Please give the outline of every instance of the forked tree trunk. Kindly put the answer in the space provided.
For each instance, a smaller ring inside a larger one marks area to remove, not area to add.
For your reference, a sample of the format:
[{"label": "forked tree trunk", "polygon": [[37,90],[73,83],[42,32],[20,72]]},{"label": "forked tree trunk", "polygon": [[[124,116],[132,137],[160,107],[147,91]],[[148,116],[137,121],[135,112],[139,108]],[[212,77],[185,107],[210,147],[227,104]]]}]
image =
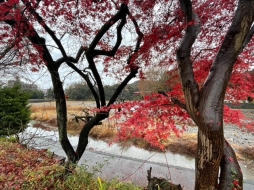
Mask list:
[{"label": "forked tree trunk", "polygon": [[[67,56],[67,54],[61,42],[39,14],[27,0],[22,0],[25,5],[29,8],[30,14],[34,16],[47,33],[54,41],[61,52],[62,57],[55,61],[53,59],[47,47],[45,39],[41,37],[29,22],[29,21],[23,13],[22,14],[24,18],[22,27],[20,29],[35,47],[37,51],[41,53],[46,66],[51,76],[56,103],[57,119],[59,138],[62,147],[68,158],[67,168],[69,163],[72,165],[77,163],[83,154],[87,146],[89,133],[94,126],[104,119],[108,117],[110,107],[116,100],[119,95],[130,80],[136,76],[139,68],[133,64],[130,68],[130,72],[117,88],[107,105],[104,92],[104,88],[102,84],[101,78],[98,72],[93,58],[100,55],[102,56],[114,57],[121,44],[122,40],[122,30],[127,21],[126,20],[127,15],[129,16],[136,30],[137,35],[139,36],[136,42],[135,50],[130,51],[129,57],[126,62],[128,66],[134,58],[136,59],[134,55],[138,53],[143,36],[135,19],[129,11],[127,4],[123,3],[117,13],[106,22],[97,33],[93,40],[88,48],[81,46],[77,53],[76,57]],[[104,107],[106,111],[99,112],[84,125],[81,131],[79,138],[78,146],[75,151],[68,138],[67,131],[67,112],[65,96],[63,86],[59,72],[59,68],[64,62],[82,77],[89,87],[93,95],[96,102],[96,106],[98,109]],[[101,50],[95,49],[101,39],[108,30],[119,21],[116,34],[117,38],[115,45],[111,50]],[[98,87],[98,93],[94,86],[90,80],[90,74],[85,71],[80,70],[75,64],[79,61],[85,52],[89,66],[89,68],[93,75],[92,77],[97,85]],[[17,24],[15,20],[6,20],[5,22],[10,25],[13,26]],[[4,3],[1,0],[0,3]],[[29,28],[27,33],[27,28]]]},{"label": "forked tree trunk", "polygon": [[[195,190],[205,190],[242,188],[242,174],[234,152],[228,143],[225,143],[223,129],[223,118],[224,100],[226,89],[230,79],[234,64],[238,56],[246,45],[246,40],[251,32],[250,29],[254,19],[254,0],[239,0],[238,7],[229,30],[213,63],[208,77],[202,88],[200,89],[194,77],[192,65],[193,64],[190,58],[191,50],[193,44],[198,35],[200,28],[200,22],[198,17],[192,10],[192,5],[190,0],[180,0],[181,9],[185,12],[187,21],[195,24],[189,24],[184,37],[177,51],[177,58],[186,104],[187,111],[198,127],[198,143],[196,159],[196,169]],[[220,180],[219,179],[219,169],[221,169]]]}]

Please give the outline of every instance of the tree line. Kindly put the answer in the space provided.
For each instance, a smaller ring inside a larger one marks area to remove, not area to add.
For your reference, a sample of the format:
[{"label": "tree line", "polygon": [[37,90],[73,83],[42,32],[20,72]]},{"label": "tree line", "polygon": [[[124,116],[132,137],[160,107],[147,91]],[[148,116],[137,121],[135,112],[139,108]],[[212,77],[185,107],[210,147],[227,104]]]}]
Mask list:
[{"label": "tree line", "polygon": [[[94,99],[93,95],[87,84],[81,83],[82,82],[78,83],[75,83],[71,85],[65,89],[65,94],[69,99],[74,100],[82,100],[93,101]],[[122,92],[118,97],[118,101],[129,100],[135,100],[140,99],[140,95],[139,94],[135,94],[135,92],[139,92],[138,83],[139,82],[136,82],[132,84],[129,84],[124,88]],[[105,97],[108,101],[115,91],[119,85],[120,84],[116,84],[112,85],[105,85],[105,89],[104,87],[105,93]]]},{"label": "tree line", "polygon": [[19,86],[21,91],[23,91],[23,92],[28,94],[30,100],[31,99],[44,99],[44,92],[38,88],[38,86],[34,84],[28,83],[21,81],[19,77],[15,77],[15,79],[13,80],[9,80],[7,84],[7,87],[11,88],[17,86]]}]

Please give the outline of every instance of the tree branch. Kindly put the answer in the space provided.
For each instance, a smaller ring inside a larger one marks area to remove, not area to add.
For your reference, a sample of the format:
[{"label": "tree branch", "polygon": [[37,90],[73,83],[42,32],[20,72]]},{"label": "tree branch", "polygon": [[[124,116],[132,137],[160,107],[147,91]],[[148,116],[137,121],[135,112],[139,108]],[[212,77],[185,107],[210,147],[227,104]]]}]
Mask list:
[{"label": "tree branch", "polygon": [[252,25],[251,30],[250,28],[249,32],[246,37],[244,43],[243,41],[242,50],[240,51],[244,51],[243,50],[247,45],[250,41],[254,33],[254,25]]},{"label": "tree branch", "polygon": [[[39,35],[32,25],[28,22],[27,17],[26,19],[23,15],[23,27],[21,27],[22,32],[30,41],[33,45],[37,51],[43,54],[43,59],[46,65],[49,64],[50,64],[52,68],[59,69],[53,60],[53,59],[45,43],[46,42],[44,38],[40,37]],[[9,25],[14,27],[17,24],[16,21],[12,20],[5,20],[5,23],[9,24]],[[30,28],[29,29],[29,30],[26,29]],[[42,48],[42,49],[40,48],[41,46]]]},{"label": "tree branch", "polygon": [[94,98],[96,102],[96,107],[99,108],[100,108],[99,96],[98,95],[94,88],[93,84],[92,84],[88,75],[84,73],[79,69],[72,63],[70,62],[66,62],[66,64],[80,75],[86,82],[90,90],[93,95]]},{"label": "tree branch", "polygon": [[111,53],[115,53],[115,52],[119,46],[120,45],[119,42],[121,43],[121,30],[126,21],[126,14],[128,10],[127,6],[126,4],[122,4],[120,9],[112,18],[108,20],[108,22],[104,24],[93,40],[88,49],[86,53],[86,55],[89,65],[89,67],[91,70],[98,86],[99,94],[100,94],[101,106],[105,106],[106,104],[104,90],[102,83],[101,78],[98,72],[93,59],[95,55],[101,55],[98,53],[106,54],[104,55],[109,54],[105,51],[101,51],[95,50],[96,45],[98,44],[100,40],[103,36],[109,29],[113,24],[114,24],[120,19],[125,20],[120,23],[120,24],[117,31],[118,32],[117,39],[118,37],[117,42]]},{"label": "tree branch", "polygon": [[[61,42],[56,36],[55,34],[48,26],[44,21],[43,19],[36,11],[32,6],[30,2],[26,0],[22,0],[23,3],[28,7],[29,7],[28,11],[36,18],[38,22],[45,30],[51,37],[57,45],[62,54],[64,59],[65,59],[65,62],[69,61],[68,57],[63,46]],[[61,61],[60,63],[62,63]]]},{"label": "tree branch", "polygon": [[111,51],[98,50],[94,50],[93,53],[94,56],[99,55],[104,55],[113,57],[116,53],[116,52],[118,49],[121,43],[122,39],[122,37],[121,32],[123,27],[126,23],[126,17],[123,17],[120,23],[117,27],[117,40],[115,45],[112,49]]},{"label": "tree branch", "polygon": [[253,29],[250,29],[253,23],[254,19],[254,1],[243,0],[239,0],[237,9],[231,25],[219,50],[213,63],[208,77],[201,91],[202,98],[199,103],[200,109],[200,113],[214,113],[215,117],[211,114],[205,116],[205,122],[209,122],[212,118],[218,118],[219,122],[223,123],[223,115],[224,99],[227,87],[232,73],[233,67],[235,63],[237,58],[242,51],[244,44],[248,40]]},{"label": "tree branch", "polygon": [[187,23],[193,20],[192,4],[190,0],[179,0],[181,9],[185,12],[186,16]]},{"label": "tree branch", "polygon": [[[171,101],[175,104],[182,108],[182,109],[187,110],[186,107],[187,106],[176,98],[171,98]],[[168,94],[167,94],[164,92],[159,90],[158,93],[163,95],[167,97],[169,97]]]},{"label": "tree branch", "polygon": [[[81,46],[79,49],[77,54],[75,58],[70,56],[67,56],[67,61],[68,60],[71,62],[75,63],[79,63],[78,62],[81,56],[87,49],[87,47],[85,47]],[[58,64],[60,65],[65,62],[66,62],[66,58],[64,57],[62,57],[55,61],[57,65]]]},{"label": "tree branch", "polygon": [[0,52],[0,59],[1,59],[10,51],[12,51],[10,50],[14,47],[14,43],[7,45],[7,47],[2,51],[4,52]]},{"label": "tree branch", "polygon": [[136,20],[129,11],[129,9],[127,13],[133,23],[135,27],[136,32],[138,36],[138,38],[134,52],[136,52],[140,49],[140,45],[143,38],[143,34],[140,30]]},{"label": "tree branch", "polygon": [[[109,106],[115,102],[117,98],[124,88],[128,83],[131,79],[135,77],[137,73],[139,68],[137,67],[131,67],[131,72],[118,87],[108,103],[107,106]],[[130,17],[135,27],[137,35],[138,35],[138,39],[136,43],[135,49],[130,55],[127,61],[128,66],[129,65],[132,58],[140,48],[140,45],[143,38],[143,34],[144,33],[140,32],[139,27],[134,17],[130,14],[129,10],[128,9],[127,13]]]},{"label": "tree branch", "polygon": [[76,152],[78,156],[78,160],[81,157],[85,150],[87,146],[88,142],[88,137],[89,133],[94,126],[98,124],[99,124],[99,122],[108,117],[108,113],[98,113],[85,124],[80,133],[78,145],[76,151]]},{"label": "tree branch", "polygon": [[128,83],[131,79],[135,77],[138,71],[138,69],[131,71],[131,73],[129,73],[129,74],[122,82],[115,91],[108,103],[107,106],[109,106],[115,102],[117,98],[124,88]]},{"label": "tree branch", "polygon": [[201,49],[195,56],[192,61],[192,63],[196,60],[199,55],[204,51],[209,51],[217,49],[215,48],[209,48],[207,49]]},{"label": "tree branch", "polygon": [[185,13],[186,17],[187,25],[186,31],[183,39],[177,51],[177,60],[179,67],[180,74],[182,82],[183,89],[186,100],[186,108],[189,114],[195,118],[196,110],[198,105],[199,97],[199,88],[194,76],[192,64],[190,57],[191,49],[192,46],[195,41],[200,30],[200,21],[198,17],[195,13],[192,12],[192,5],[190,0],[180,0],[180,3],[181,7]]}]

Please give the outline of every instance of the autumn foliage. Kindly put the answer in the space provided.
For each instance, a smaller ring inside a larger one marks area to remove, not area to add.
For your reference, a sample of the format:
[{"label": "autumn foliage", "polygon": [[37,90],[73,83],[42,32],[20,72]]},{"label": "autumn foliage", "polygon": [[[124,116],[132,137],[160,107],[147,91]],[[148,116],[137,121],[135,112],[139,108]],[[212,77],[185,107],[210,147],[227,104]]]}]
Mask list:
[{"label": "autumn foliage", "polygon": [[[115,40],[116,25],[120,22],[108,21],[112,16],[120,7],[121,1],[78,1],[64,1],[60,3],[59,1],[26,1],[11,0],[0,4],[1,21],[7,23],[0,26],[3,32],[0,37],[2,50],[1,57],[1,65],[26,64],[28,59],[31,66],[31,70],[36,71],[45,64],[42,54],[36,52],[43,48],[38,44],[30,44],[27,38],[23,38],[24,35],[34,37],[33,27],[36,26],[37,31],[45,37],[48,35],[47,27],[52,27],[52,31],[55,36],[64,40],[65,37],[71,39],[68,45],[74,48],[65,54],[75,55],[74,50],[76,46],[77,51],[80,45],[86,49],[91,42],[92,37],[96,35],[100,28],[105,22],[109,25],[114,24],[98,43],[97,47],[108,51],[113,46],[110,42]],[[170,69],[177,67],[175,53],[185,30],[187,26],[184,19],[184,14],[177,1],[151,1],[143,2],[134,0],[132,1],[126,1],[131,14],[127,18],[127,25],[124,30],[123,40],[126,45],[121,45],[117,53],[114,57],[108,57],[103,60],[99,57],[98,61],[103,61],[104,69],[110,75],[114,75],[119,78],[123,77],[125,71],[130,69],[131,64],[126,66],[122,64],[128,57],[131,49],[127,45],[131,40],[137,40],[138,37],[135,30],[141,31],[144,35],[142,46],[132,60],[140,69],[140,77],[145,77],[143,74],[146,67],[152,65],[157,67],[165,65]],[[208,1],[200,3],[199,1],[193,1],[193,6],[196,13],[200,18],[201,30],[197,40],[193,46],[191,57],[194,67],[195,77],[201,86],[205,80],[209,71],[212,61],[231,22],[234,12],[236,6],[236,2],[232,0],[226,2],[222,1]],[[227,99],[235,101],[240,99],[245,100],[246,96],[254,96],[249,91],[253,88],[253,84],[248,73],[253,65],[253,57],[250,51],[254,43],[252,39],[238,59],[234,69],[231,81],[231,85],[228,89]],[[134,18],[140,26],[137,28],[131,26]],[[175,97],[179,95],[181,89],[177,87],[179,92],[174,92]],[[7,25],[14,22],[20,23],[13,26]],[[28,18],[29,22],[23,22],[23,20]],[[38,10],[36,14],[32,13],[33,10]],[[131,41],[130,45],[134,46],[136,44]],[[189,21],[188,25],[195,24]]]},{"label": "autumn foliage", "polygon": [[[60,141],[70,160],[76,162],[85,150],[89,132],[98,122],[108,117],[112,109],[120,111],[121,116],[116,114],[123,126],[119,129],[119,140],[136,137],[145,139],[155,146],[162,148],[161,140],[167,138],[172,133],[179,135],[189,123],[189,116],[199,127],[198,139],[197,172],[197,189],[203,187],[207,189],[216,187],[220,162],[233,152],[230,145],[224,146],[223,126],[224,122],[232,123],[252,130],[253,121],[244,118],[240,112],[224,107],[224,101],[236,103],[247,100],[248,97],[254,97],[253,87],[254,87],[252,70],[254,65],[253,47],[254,43],[252,36],[254,32],[253,19],[253,1],[242,0],[238,2],[232,0],[226,1],[222,0],[214,1],[188,0],[170,1],[166,0],[154,1],[125,0],[105,1],[55,1],[13,0],[7,1],[2,0],[0,6],[1,32],[0,38],[1,46],[1,64],[5,66],[26,64],[33,72],[46,67],[51,75],[57,105]],[[69,141],[66,132],[66,109],[61,77],[59,71],[65,64],[81,76],[87,83],[96,101],[97,113],[84,127],[81,132],[79,144],[75,152]],[[169,75],[179,69],[179,76],[174,74],[168,82],[174,84],[170,91],[162,92],[146,97],[140,102],[128,102],[119,106],[114,104],[121,91],[128,82],[138,74],[142,80],[146,77],[144,73],[148,67],[166,68]],[[98,70],[99,63],[103,65],[103,72],[112,77],[119,79],[121,83],[106,105],[105,92],[102,78]],[[206,170],[213,167],[211,176],[205,175]],[[54,58],[52,51],[58,52],[60,57]],[[231,180],[222,176],[227,182]]]},{"label": "autumn foliage", "polygon": [[[33,72],[48,63],[43,59],[43,55],[36,53],[42,49],[39,44],[29,44],[28,38],[23,38],[24,35],[34,37],[33,26],[43,35],[47,36],[47,27],[51,26],[55,36],[63,38],[68,35],[71,47],[77,47],[77,43],[85,48],[89,46],[90,40],[99,30],[102,24],[114,25],[115,21],[108,21],[119,7],[120,1],[71,1],[60,2],[56,1],[44,1],[39,3],[35,1],[12,1],[0,3],[1,21],[8,23],[0,26],[3,32],[0,37],[1,45],[4,51],[1,55],[2,64],[24,64],[23,60],[29,60]],[[126,2],[131,13],[127,19],[127,25],[124,31],[124,42],[127,43],[131,39],[140,38],[135,34],[135,30],[141,31],[144,35],[142,45],[139,50],[131,60],[131,64],[124,66],[123,58],[127,59],[131,48],[125,45],[120,46],[116,56],[98,60],[103,61],[104,69],[108,74],[121,78],[126,70],[128,71],[133,64],[140,69],[140,78],[145,78],[144,72],[147,66],[166,67],[170,76],[177,66],[175,53],[186,29],[186,25],[183,12],[176,1],[149,1],[143,2],[134,0]],[[176,83],[170,92],[164,92],[168,95],[155,94],[149,97],[145,97],[142,102],[129,102],[121,105],[122,113],[126,119],[121,128],[119,135],[120,140],[133,137],[144,138],[153,145],[163,148],[160,141],[168,137],[171,133],[180,134],[190,122],[188,114],[173,102],[171,98],[184,102],[179,76],[174,75],[167,83]],[[212,61],[218,50],[232,19],[236,5],[235,1],[209,1],[203,2],[193,1],[193,6],[196,13],[200,17],[201,31],[192,49],[191,60],[193,64],[195,78],[201,88],[205,81],[210,69]],[[238,59],[234,68],[226,96],[226,100],[234,102],[244,101],[249,97],[254,97],[253,89],[254,83],[251,79],[253,73],[249,72],[253,65],[254,61],[250,51],[254,44],[252,39]],[[242,122],[247,119],[239,112],[225,107],[224,118],[226,123],[231,123],[251,128],[252,122]],[[111,42],[115,40],[114,33],[117,28],[113,26],[102,38],[97,45],[100,49],[109,50],[113,47]],[[140,28],[133,28],[129,22],[134,20],[138,22]],[[7,25],[11,22],[20,23],[13,26]],[[188,22],[188,25],[198,24],[193,22]],[[30,22],[22,22],[26,18]],[[72,56],[73,51],[67,52]],[[31,13],[36,9],[38,13]],[[93,24],[96,19],[97,25]]]},{"label": "autumn foliage", "polygon": [[[127,102],[120,105],[116,105],[111,107],[119,110],[119,106],[121,109],[121,111],[115,113],[114,117],[110,118],[113,120],[117,119],[118,123],[118,128],[119,132],[117,134],[116,141],[126,141],[135,138],[141,138],[153,146],[162,149],[166,148],[163,145],[163,141],[169,138],[173,134],[180,137],[182,133],[186,130],[188,126],[192,126],[195,125],[189,116],[187,112],[180,107],[174,106],[174,104],[170,98],[163,95],[156,94],[149,96],[145,97],[143,101],[139,102]],[[225,105],[224,110],[224,122],[227,124],[231,124],[236,125],[241,128],[246,128],[251,131],[253,131],[253,118],[246,118],[243,113],[239,110],[235,110]]]}]

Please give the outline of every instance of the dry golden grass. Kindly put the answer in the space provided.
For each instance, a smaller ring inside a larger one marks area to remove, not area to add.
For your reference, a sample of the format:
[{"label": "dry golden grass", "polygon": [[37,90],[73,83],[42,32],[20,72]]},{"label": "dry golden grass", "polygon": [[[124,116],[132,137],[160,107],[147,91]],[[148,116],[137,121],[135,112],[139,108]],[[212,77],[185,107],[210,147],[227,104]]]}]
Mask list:
[{"label": "dry golden grass", "polygon": [[49,119],[56,118],[56,107],[51,105],[37,106],[32,104],[31,108],[30,108],[32,112],[31,117],[32,120],[42,121],[47,122],[51,120]]},{"label": "dry golden grass", "polygon": [[[57,127],[57,121],[56,108],[55,103],[33,103],[30,108],[32,112],[31,119],[36,121],[48,123],[50,126]],[[88,107],[78,105],[76,102],[72,102],[74,103],[67,103],[67,108],[68,112],[67,117],[68,133],[71,135],[75,135],[79,134],[85,123],[84,121],[80,120],[79,119],[77,123],[74,116],[84,116],[85,113],[84,110],[87,111]],[[92,137],[96,139],[106,139],[111,138],[116,134],[117,130],[116,130],[114,122],[110,121],[106,121],[101,124],[103,125],[96,126],[91,130],[90,135]],[[36,127],[47,128],[43,123],[39,123]],[[88,113],[91,114],[93,113]]]},{"label": "dry golden grass", "polygon": [[169,139],[163,143],[167,150],[173,153],[182,154],[186,155],[195,156],[197,147],[197,134],[195,133],[185,133],[178,137],[174,135],[171,135]]},{"label": "dry golden grass", "polygon": [[239,153],[240,154],[242,155],[243,159],[247,159],[246,158],[250,160],[254,160],[254,147],[247,147],[245,148],[240,148]]},{"label": "dry golden grass", "polygon": [[114,137],[115,137],[116,133],[117,133],[117,129],[114,124],[114,123],[107,121],[105,122],[103,122],[102,125],[96,126],[93,128],[89,134],[92,137],[96,139],[101,139],[105,140],[110,139]]},{"label": "dry golden grass", "polygon": [[[57,127],[57,120],[56,107],[54,103],[50,104],[51,103],[45,103],[43,104],[32,104],[30,110],[31,108],[32,113],[31,115],[31,119],[34,120],[42,122],[45,122],[54,127]],[[82,126],[82,121],[78,123],[74,120],[75,115],[84,115],[84,111],[83,113],[84,107],[82,106],[75,106],[69,105],[71,106],[67,106],[68,112],[68,116],[67,114],[68,120],[67,119],[68,126],[68,130],[70,130],[72,134],[76,134],[81,130]]]},{"label": "dry golden grass", "polygon": [[[54,105],[38,105],[32,104],[30,110],[31,108],[32,113],[31,118],[34,120],[44,121],[47,122],[51,121],[51,120],[56,118],[56,106]],[[84,107],[82,106],[67,106],[68,112],[68,118],[74,117],[76,115],[80,115],[84,114]]]}]

